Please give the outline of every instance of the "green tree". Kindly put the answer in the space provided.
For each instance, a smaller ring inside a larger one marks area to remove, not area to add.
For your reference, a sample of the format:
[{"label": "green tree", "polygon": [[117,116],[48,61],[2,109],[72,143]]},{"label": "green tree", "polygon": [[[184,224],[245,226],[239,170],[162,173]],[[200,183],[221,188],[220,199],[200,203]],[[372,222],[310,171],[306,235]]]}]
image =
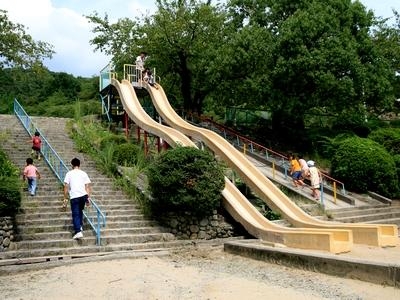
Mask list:
[{"label": "green tree", "polygon": [[0,67],[7,66],[21,66],[25,67],[29,66],[38,65],[43,58],[51,58],[54,53],[50,44],[40,41],[34,41],[32,37],[25,32],[25,27],[20,24],[15,24],[8,19],[7,12],[0,9]]},{"label": "green tree", "polygon": [[97,25],[93,31],[98,35],[91,42],[98,49],[113,56],[113,61],[120,67],[122,63],[133,62],[135,57],[140,51],[144,50],[150,54],[150,58],[146,63],[157,67],[157,75],[162,77],[162,82],[168,91],[169,98],[183,101],[183,106],[186,110],[201,111],[204,100],[213,88],[208,79],[208,69],[210,59],[214,53],[214,49],[223,41],[225,14],[220,11],[218,7],[211,5],[209,1],[190,0],[186,1],[178,0],[173,1],[157,0],[157,12],[151,16],[146,16],[142,22],[125,19],[121,19],[115,24],[109,24],[107,16],[102,19],[96,14],[88,17],[90,21]]},{"label": "green tree", "polygon": [[[261,51],[272,54],[264,60],[265,74],[257,73],[257,77],[245,76],[252,81],[262,76],[268,84],[262,88],[256,84],[258,106],[268,107],[273,113],[273,126],[277,128],[285,126],[302,130],[304,126],[304,114],[311,109],[316,108],[340,119],[342,114],[358,116],[351,119],[363,122],[366,113],[390,108],[393,102],[393,83],[395,76],[394,67],[390,60],[389,55],[385,55],[383,49],[388,49],[392,45],[398,48],[398,41],[387,39],[388,35],[380,34],[380,45],[370,32],[378,22],[372,12],[367,10],[360,2],[347,0],[311,1],[297,0],[283,0],[279,1],[263,0],[254,1],[244,0],[233,0],[227,3],[232,16],[233,23],[238,29],[230,40],[235,40],[235,35],[240,36],[246,28],[249,34],[254,31],[259,32],[261,28],[269,32],[272,37],[266,39],[265,49],[254,47],[252,53],[256,58]],[[233,101],[239,104],[248,104],[248,98],[240,95]],[[247,65],[248,59],[245,55],[243,60],[235,61],[236,65]],[[240,84],[244,88],[247,80],[243,80]],[[246,48],[238,47],[239,51]],[[230,60],[224,60],[229,64]],[[234,89],[240,89],[239,85]]]}]

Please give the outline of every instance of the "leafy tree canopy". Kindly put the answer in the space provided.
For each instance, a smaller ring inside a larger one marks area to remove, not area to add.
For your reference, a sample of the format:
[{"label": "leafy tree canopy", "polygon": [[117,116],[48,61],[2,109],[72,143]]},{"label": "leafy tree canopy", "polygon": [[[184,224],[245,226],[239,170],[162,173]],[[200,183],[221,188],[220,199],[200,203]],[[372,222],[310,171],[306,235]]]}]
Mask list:
[{"label": "leafy tree canopy", "polygon": [[44,58],[51,58],[54,53],[53,48],[50,44],[40,41],[34,41],[32,37],[25,32],[25,27],[20,24],[15,24],[8,19],[7,12],[3,10],[0,10],[0,67],[9,66],[20,66],[24,67],[31,66],[38,64],[40,65],[40,61]]},{"label": "leafy tree canopy", "polygon": [[147,64],[156,68],[171,102],[183,103],[184,109],[201,112],[205,99],[214,103],[210,107],[222,107],[228,105],[270,110],[276,120],[274,127],[283,123],[300,129],[304,128],[304,114],[314,108],[339,119],[348,111],[360,117],[352,118],[362,120],[366,114],[379,114],[391,109],[395,98],[400,92],[400,82],[396,73],[399,69],[400,32],[399,17],[395,26],[389,25],[387,21],[377,18],[358,1],[344,0],[313,1],[297,0],[231,0],[224,6],[211,5],[210,1],[188,0],[178,0],[172,1],[158,0],[156,14],[134,20],[122,19],[111,25],[107,17],[101,18],[96,14],[87,17],[96,25],[94,32],[98,35],[91,42],[97,49],[112,55],[117,66],[134,61],[134,57],[143,50],[151,54]]}]

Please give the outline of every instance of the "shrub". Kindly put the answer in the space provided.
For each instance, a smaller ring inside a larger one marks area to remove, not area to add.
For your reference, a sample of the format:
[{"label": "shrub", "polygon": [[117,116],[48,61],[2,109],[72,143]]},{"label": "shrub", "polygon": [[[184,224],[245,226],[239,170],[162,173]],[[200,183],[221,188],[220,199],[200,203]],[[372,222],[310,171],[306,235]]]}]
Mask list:
[{"label": "shrub", "polygon": [[400,153],[400,128],[381,128],[371,132],[368,136],[368,138],[373,140],[384,147],[388,152],[392,154],[396,154]]},{"label": "shrub", "polygon": [[21,184],[20,180],[16,177],[0,177],[0,216],[15,216],[15,215],[20,207],[21,201]]},{"label": "shrub", "polygon": [[111,144],[116,145],[120,145],[126,143],[127,143],[127,139],[123,136],[119,135],[115,135],[113,134],[103,138],[100,143],[100,150],[104,150],[107,146]]},{"label": "shrub", "polygon": [[19,169],[9,161],[5,153],[0,150],[0,216],[14,216],[18,210],[20,206],[21,200],[21,182],[19,179]]},{"label": "shrub", "polygon": [[204,216],[208,215],[215,209],[219,207],[221,198],[221,192],[224,187],[224,181],[223,168],[215,159],[211,154],[192,147],[179,147],[163,153],[152,162],[148,169],[148,178],[150,191],[154,199],[152,209],[156,214],[165,211],[171,211],[180,212],[189,211],[198,216]]},{"label": "shrub", "polygon": [[138,145],[127,143],[123,144],[122,144],[115,146],[114,153],[114,160],[120,165],[131,167],[129,166],[135,166],[138,160],[137,158],[139,154],[140,150],[141,151]]},{"label": "shrub", "polygon": [[365,192],[368,190],[376,192],[390,198],[399,194],[398,178],[393,158],[381,145],[369,139],[355,137],[351,137],[341,142],[332,158],[331,166],[332,176],[344,182],[347,189],[359,192]]},{"label": "shrub", "polygon": [[0,152],[0,177],[18,177],[20,172],[18,168],[9,161],[5,153],[1,151]]}]

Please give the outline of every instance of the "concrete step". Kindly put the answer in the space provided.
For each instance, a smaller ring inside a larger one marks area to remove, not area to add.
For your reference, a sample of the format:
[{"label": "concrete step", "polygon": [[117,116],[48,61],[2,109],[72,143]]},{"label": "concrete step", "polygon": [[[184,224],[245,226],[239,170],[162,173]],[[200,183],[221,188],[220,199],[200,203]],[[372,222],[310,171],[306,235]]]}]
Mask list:
[{"label": "concrete step", "polygon": [[[17,222],[17,226],[44,226],[54,224],[65,224],[69,225],[72,221],[70,214],[55,214],[50,217],[46,219],[47,218],[31,218],[27,217],[19,219]],[[123,222],[144,221],[149,221],[142,215],[136,215],[134,216],[124,215],[122,216],[108,216],[106,219],[107,224],[115,222]],[[93,219],[96,221],[96,218]]]},{"label": "concrete step", "polygon": [[350,223],[367,222],[377,220],[383,220],[396,218],[400,218],[400,209],[399,211],[393,212],[373,213],[366,214],[364,215],[350,216],[346,217],[334,218],[335,221],[346,222]]},{"label": "concrete step", "polygon": [[[24,240],[49,240],[66,239],[70,239],[73,235],[72,225],[68,230],[57,231],[28,233],[22,233],[18,235],[18,238]],[[129,235],[150,234],[154,234],[156,228],[152,227],[137,227],[135,228],[116,228],[112,229],[108,228],[102,228],[101,233],[102,236],[125,236]],[[93,231],[89,226],[85,226],[83,232],[85,237],[94,237],[95,235]],[[165,232],[160,229],[162,228],[157,228],[160,233]]]},{"label": "concrete step", "polygon": [[[49,209],[53,208],[57,208],[62,205],[63,199],[63,195],[60,195],[60,197],[52,197],[36,196],[34,197],[28,196],[22,200],[23,208],[32,208],[40,206],[47,207]],[[120,200],[108,200],[96,198],[92,197],[100,207],[105,209],[103,210],[119,209],[123,209],[127,208],[140,210],[139,206],[134,203],[132,199]],[[68,208],[69,210],[69,203]]]},{"label": "concrete step", "polygon": [[389,213],[396,210],[400,211],[400,208],[396,208],[389,206],[381,206],[377,207],[373,206],[375,207],[364,207],[355,209],[347,210],[339,210],[335,211],[333,210],[327,211],[335,218],[348,217],[362,215],[377,213]]},{"label": "concrete step", "polygon": [[[25,201],[22,209],[21,208],[21,213],[28,214],[37,212],[52,211],[54,210],[59,211],[62,206],[63,202],[61,199],[55,200],[53,199],[45,202],[33,201],[29,202]],[[104,203],[101,206],[102,211],[107,212],[123,211],[125,212],[129,211],[132,212],[141,213],[141,210],[130,205],[129,204],[119,205]],[[68,203],[68,210],[70,210],[70,206]],[[36,197],[31,197],[34,198]]]},{"label": "concrete step", "polygon": [[[18,227],[19,234],[28,234],[49,232],[66,231],[71,232],[73,231],[72,220],[70,219],[64,219],[59,222],[55,224],[31,224],[28,226],[22,225]],[[140,228],[154,228],[154,230],[161,230],[157,222],[152,220],[134,220],[130,221],[121,222],[123,221],[107,222],[106,227],[102,227],[101,230],[110,230],[122,228],[126,229],[127,228],[131,229]],[[88,231],[92,230],[90,225],[84,223],[83,227],[84,231]]]},{"label": "concrete step", "polygon": [[[38,249],[61,248],[68,248],[76,246],[84,246],[95,245],[96,241],[95,236],[91,233],[86,232],[83,239],[77,240],[72,239],[73,234],[71,233],[68,238],[61,238],[50,240],[24,240],[17,243],[17,250],[26,249]],[[142,243],[159,241],[163,241],[164,237],[164,233],[150,233],[146,234],[137,234],[115,235],[101,235],[101,245],[115,244]]]},{"label": "concrete step", "polygon": [[[395,224],[400,227],[400,218],[398,217],[394,218],[389,218],[374,220],[366,222],[366,223],[375,224]],[[400,233],[399,231],[399,235],[400,237]]]}]

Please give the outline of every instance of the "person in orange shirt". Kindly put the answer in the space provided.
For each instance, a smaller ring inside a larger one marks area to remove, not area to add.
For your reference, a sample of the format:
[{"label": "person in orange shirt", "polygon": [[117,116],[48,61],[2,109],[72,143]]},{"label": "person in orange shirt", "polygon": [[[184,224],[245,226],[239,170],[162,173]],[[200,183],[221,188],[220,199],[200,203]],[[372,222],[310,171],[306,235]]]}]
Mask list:
[{"label": "person in orange shirt", "polygon": [[301,178],[302,178],[302,170],[300,164],[293,154],[290,154],[289,156],[290,168],[290,174],[293,180],[294,186],[296,187],[305,185]]},{"label": "person in orange shirt", "polygon": [[36,194],[37,184],[37,179],[40,179],[41,176],[36,166],[33,165],[33,159],[31,158],[27,158],[26,161],[26,167],[24,168],[23,175],[23,181],[27,180],[28,182],[28,190],[31,196],[33,196]]}]

